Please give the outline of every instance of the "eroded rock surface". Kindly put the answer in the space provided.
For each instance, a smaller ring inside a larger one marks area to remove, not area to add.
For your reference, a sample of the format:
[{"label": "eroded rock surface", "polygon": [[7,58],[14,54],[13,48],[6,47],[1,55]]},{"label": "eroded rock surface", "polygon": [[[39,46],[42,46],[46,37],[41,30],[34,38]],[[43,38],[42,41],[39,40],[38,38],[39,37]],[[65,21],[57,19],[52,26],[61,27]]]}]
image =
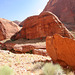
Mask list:
[{"label": "eroded rock surface", "polygon": [[[10,40],[4,43],[1,43],[1,49],[3,50],[7,50],[11,51],[15,53],[30,53],[40,55],[47,56],[46,48],[46,44],[44,38],[43,41],[39,40],[26,40],[22,39],[20,40],[14,41],[10,41]],[[36,41],[36,42],[35,43],[35,41]]]},{"label": "eroded rock surface", "polygon": [[48,11],[52,12],[56,15],[57,15],[59,19],[63,22],[71,24],[69,23],[74,24],[75,24],[75,0],[49,0],[49,1],[46,6],[44,10],[44,11]]},{"label": "eroded rock surface", "polygon": [[0,40],[8,39],[9,38],[21,29],[20,28],[18,25],[11,21],[1,18],[0,19]]},{"label": "eroded rock surface", "polygon": [[20,31],[14,35],[11,39],[21,39],[19,38],[33,39],[40,38],[41,40],[42,37],[51,36],[56,33],[61,35],[65,37],[72,38],[74,37],[72,35],[62,23],[53,13],[49,12],[44,12],[40,14],[40,15],[28,17],[27,19],[22,22],[23,28],[20,30],[22,31]]},{"label": "eroded rock surface", "polygon": [[75,69],[75,59],[74,61],[75,57],[75,40],[71,39],[65,37],[65,38],[59,35],[60,34],[55,34],[55,35],[51,37],[52,36],[48,36],[46,39],[46,46],[47,52],[52,59],[55,63],[58,63],[63,66],[69,66],[74,69]]}]

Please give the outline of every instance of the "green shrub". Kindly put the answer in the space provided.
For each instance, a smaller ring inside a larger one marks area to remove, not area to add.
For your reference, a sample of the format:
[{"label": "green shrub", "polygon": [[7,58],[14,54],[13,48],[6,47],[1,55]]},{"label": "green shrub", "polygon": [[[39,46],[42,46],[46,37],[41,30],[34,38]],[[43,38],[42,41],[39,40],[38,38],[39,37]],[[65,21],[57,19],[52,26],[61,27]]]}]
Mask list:
[{"label": "green shrub", "polygon": [[8,66],[4,66],[0,67],[0,75],[14,75],[14,73],[13,69],[12,69]]},{"label": "green shrub", "polygon": [[55,65],[51,63],[46,63],[43,67],[42,69],[44,74],[47,75],[63,75],[63,70],[61,66],[57,64],[58,65]]}]

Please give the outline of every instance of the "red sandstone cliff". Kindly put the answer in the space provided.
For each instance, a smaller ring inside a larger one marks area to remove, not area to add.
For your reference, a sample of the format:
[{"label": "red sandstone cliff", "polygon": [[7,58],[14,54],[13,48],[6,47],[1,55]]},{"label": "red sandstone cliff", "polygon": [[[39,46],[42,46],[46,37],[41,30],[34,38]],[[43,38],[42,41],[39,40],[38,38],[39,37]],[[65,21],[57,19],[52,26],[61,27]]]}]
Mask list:
[{"label": "red sandstone cliff", "polygon": [[57,15],[60,20],[65,23],[70,23],[68,24],[72,23],[70,24],[75,24],[75,0],[49,0],[49,1],[46,6],[44,10],[42,11],[48,11],[52,12],[56,15]]}]

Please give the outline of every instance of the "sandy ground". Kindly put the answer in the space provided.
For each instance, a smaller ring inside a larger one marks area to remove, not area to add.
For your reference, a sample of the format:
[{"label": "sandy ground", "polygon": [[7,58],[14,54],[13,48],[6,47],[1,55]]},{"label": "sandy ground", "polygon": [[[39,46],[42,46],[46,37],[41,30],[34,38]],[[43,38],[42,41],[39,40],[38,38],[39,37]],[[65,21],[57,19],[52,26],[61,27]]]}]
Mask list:
[{"label": "sandy ground", "polygon": [[[38,70],[35,68],[34,67],[35,63],[36,64],[38,68],[37,61],[38,63],[41,62],[50,61],[51,59],[51,58],[47,56],[47,57],[39,55],[27,54],[15,54],[8,51],[2,50],[0,50],[0,66],[2,66],[7,65],[13,69],[14,69],[14,71],[15,75],[41,75],[42,71],[43,70],[39,69]],[[32,72],[33,67],[34,69]]]}]

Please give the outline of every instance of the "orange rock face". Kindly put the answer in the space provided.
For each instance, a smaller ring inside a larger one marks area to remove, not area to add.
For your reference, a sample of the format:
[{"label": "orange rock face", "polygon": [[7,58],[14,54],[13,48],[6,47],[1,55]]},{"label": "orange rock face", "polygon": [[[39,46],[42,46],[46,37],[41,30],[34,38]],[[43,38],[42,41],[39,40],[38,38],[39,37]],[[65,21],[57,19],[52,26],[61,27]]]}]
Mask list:
[{"label": "orange rock face", "polygon": [[20,27],[16,24],[11,21],[1,18],[0,19],[0,40],[8,39],[9,38],[13,35],[20,30]]},{"label": "orange rock face", "polygon": [[71,39],[65,37],[65,38],[59,35],[60,34],[55,34],[55,35],[51,37],[49,35],[46,39],[46,48],[49,55],[55,63],[58,63],[63,66],[69,66],[74,69],[75,69],[75,59],[74,61],[75,57],[75,40]]},{"label": "orange rock face", "polygon": [[57,33],[65,37],[72,38],[74,37],[72,35],[61,22],[53,13],[49,12],[44,12],[40,14],[40,15],[28,17],[27,19],[22,22],[23,27],[20,32],[16,33],[11,39],[17,39],[21,38],[32,39],[40,38],[41,40],[42,37],[46,37],[46,36],[50,35],[50,36],[56,33]]},{"label": "orange rock face", "polygon": [[68,23],[75,24],[75,0],[49,0],[49,1],[46,6],[44,10],[44,11],[48,11],[52,12],[56,15],[57,15],[59,19],[63,22]]}]

